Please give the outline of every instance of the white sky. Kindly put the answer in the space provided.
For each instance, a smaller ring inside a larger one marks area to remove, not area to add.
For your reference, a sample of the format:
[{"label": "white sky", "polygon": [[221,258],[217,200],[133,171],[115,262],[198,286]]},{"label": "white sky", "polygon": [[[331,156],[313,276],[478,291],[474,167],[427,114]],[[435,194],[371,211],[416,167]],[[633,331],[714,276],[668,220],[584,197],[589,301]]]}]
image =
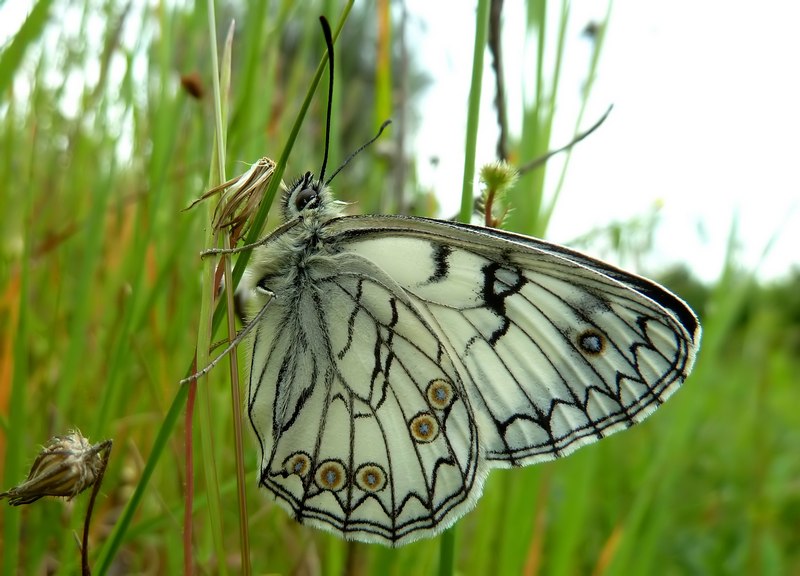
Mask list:
[{"label": "white sky", "polygon": [[[734,0],[617,0],[613,6],[596,84],[585,123],[588,128],[612,102],[615,109],[601,129],[576,147],[549,233],[551,240],[566,242],[604,224],[647,213],[658,200],[664,203],[655,240],[654,268],[673,262],[686,262],[703,280],[715,280],[720,273],[734,216],[738,215],[741,263],[754,269],[774,232],[781,231],[778,240],[759,268],[760,277],[782,276],[792,264],[800,264],[800,136],[800,3],[795,0],[768,0],[757,3]],[[409,26],[435,82],[422,103],[423,120],[417,142],[421,181],[442,194],[447,213],[456,211],[463,165],[463,144],[474,26],[474,3],[443,3],[426,0],[407,0],[409,14],[418,20]],[[579,34],[589,20],[603,18],[606,2],[573,2],[568,51],[559,99],[560,131],[553,134],[554,148],[569,141],[578,103],[578,95],[589,55],[589,43]],[[504,46],[510,95],[517,92],[523,67],[518,55],[524,52],[524,17],[517,2],[505,2]],[[493,160],[495,141],[492,85],[488,77],[483,96],[485,126],[481,126],[478,164]],[[436,155],[442,159],[435,173],[424,159]],[[484,61],[488,76],[490,58]]]},{"label": "white sky", "polygon": [[[766,0],[756,3],[739,0],[618,0],[614,3],[596,83],[584,124],[591,125],[612,102],[616,108],[601,129],[576,147],[549,233],[551,240],[566,242],[602,225],[648,213],[656,202],[663,202],[651,268],[684,261],[704,280],[714,281],[720,273],[732,223],[738,215],[741,263],[754,269],[773,234],[781,234],[759,269],[761,277],[779,276],[800,262],[800,38],[800,3],[795,0]],[[456,211],[463,165],[463,146],[474,27],[474,2],[439,2],[428,0],[407,0],[410,38],[434,82],[421,103],[423,121],[415,143],[421,183],[438,191],[446,215]],[[603,0],[573,2],[553,146],[569,142],[591,46],[580,34],[588,20],[602,20],[607,6]],[[512,131],[519,122],[521,85],[526,75],[520,55],[524,54],[524,17],[519,2],[505,1],[504,49]],[[493,84],[487,55],[478,165],[494,160]],[[0,8],[0,43],[16,32],[32,3],[14,1]],[[441,162],[435,172],[428,163],[430,156],[438,156]]]}]

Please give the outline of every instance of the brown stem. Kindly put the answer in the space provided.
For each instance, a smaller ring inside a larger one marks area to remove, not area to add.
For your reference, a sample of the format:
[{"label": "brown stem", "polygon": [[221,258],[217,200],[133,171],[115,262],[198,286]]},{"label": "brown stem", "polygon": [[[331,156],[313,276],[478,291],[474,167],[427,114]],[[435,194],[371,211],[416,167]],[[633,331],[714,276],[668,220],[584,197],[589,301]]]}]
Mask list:
[{"label": "brown stem", "polygon": [[91,571],[88,558],[88,547],[89,529],[95,501],[100,489],[109,459],[113,441],[108,440],[97,445],[95,449],[98,454],[103,452],[102,463],[98,471],[96,479],[94,483],[87,510],[84,525],[81,549],[82,576],[91,576]]},{"label": "brown stem", "polygon": [[491,0],[488,43],[492,59],[492,65],[495,77],[495,84],[496,88],[495,103],[499,132],[496,151],[498,160],[508,160],[507,142],[508,136],[506,102],[503,70],[501,37],[503,0]]}]

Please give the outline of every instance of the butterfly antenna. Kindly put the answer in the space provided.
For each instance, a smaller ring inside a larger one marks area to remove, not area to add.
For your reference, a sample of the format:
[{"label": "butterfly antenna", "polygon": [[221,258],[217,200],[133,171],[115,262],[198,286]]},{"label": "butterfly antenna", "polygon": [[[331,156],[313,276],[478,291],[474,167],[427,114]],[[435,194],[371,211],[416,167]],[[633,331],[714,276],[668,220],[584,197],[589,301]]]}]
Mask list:
[{"label": "butterfly antenna", "polygon": [[328,95],[326,115],[326,128],[323,160],[319,175],[319,182],[323,182],[328,159],[329,151],[331,122],[332,104],[334,80],[334,47],[330,25],[324,16],[320,16],[320,20],[326,44],[329,63],[329,76]]},{"label": "butterfly antenna", "polygon": [[343,163],[339,166],[325,183],[327,186],[341,170],[362,151],[376,141],[382,134],[386,127],[390,125],[393,122],[390,120],[385,120],[379,128],[377,134],[347,157]]}]

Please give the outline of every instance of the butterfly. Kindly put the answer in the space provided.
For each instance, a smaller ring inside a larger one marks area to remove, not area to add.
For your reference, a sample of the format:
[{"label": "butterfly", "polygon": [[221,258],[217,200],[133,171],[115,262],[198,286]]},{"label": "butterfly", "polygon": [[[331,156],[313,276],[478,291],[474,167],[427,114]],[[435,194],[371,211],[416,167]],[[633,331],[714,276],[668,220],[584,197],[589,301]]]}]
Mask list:
[{"label": "butterfly", "polygon": [[643,420],[681,385],[691,370],[702,332],[695,314],[681,299],[655,283],[559,245],[505,231],[432,219],[397,216],[342,216],[342,204],[332,198],[330,190],[309,172],[292,185],[281,202],[286,223],[255,251],[238,291],[250,318],[265,310],[249,335],[248,415],[261,452],[259,482],[299,521],[353,539],[396,546],[439,533],[475,506],[490,469],[524,466],[557,458]]},{"label": "butterfly", "polygon": [[248,327],[247,413],[260,451],[259,481],[297,521],[355,540],[398,546],[442,532],[476,505],[490,469],[525,466],[558,458],[643,420],[675,392],[691,371],[702,333],[698,319],[685,302],[658,284],[567,248],[503,230],[426,218],[380,215],[346,216],[324,180],[324,160],[318,178],[308,171],[288,188],[281,201],[284,223],[255,248],[237,293]]}]

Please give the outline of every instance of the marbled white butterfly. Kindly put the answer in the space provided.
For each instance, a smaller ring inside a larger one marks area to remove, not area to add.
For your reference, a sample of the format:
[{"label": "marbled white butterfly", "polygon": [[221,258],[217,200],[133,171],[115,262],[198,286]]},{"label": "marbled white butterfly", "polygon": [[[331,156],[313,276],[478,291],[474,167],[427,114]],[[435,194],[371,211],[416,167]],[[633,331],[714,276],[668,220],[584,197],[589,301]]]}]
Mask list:
[{"label": "marbled white butterfly", "polygon": [[489,470],[549,461],[641,421],[681,386],[692,368],[702,331],[694,312],[679,298],[653,282],[564,247],[505,231],[432,219],[382,215],[343,216],[324,179],[325,161],[317,179],[309,171],[289,188],[282,201],[284,224],[256,248],[238,292],[250,321],[247,411],[261,452],[259,481],[297,520],[357,540],[397,546],[441,532],[476,505]]}]

